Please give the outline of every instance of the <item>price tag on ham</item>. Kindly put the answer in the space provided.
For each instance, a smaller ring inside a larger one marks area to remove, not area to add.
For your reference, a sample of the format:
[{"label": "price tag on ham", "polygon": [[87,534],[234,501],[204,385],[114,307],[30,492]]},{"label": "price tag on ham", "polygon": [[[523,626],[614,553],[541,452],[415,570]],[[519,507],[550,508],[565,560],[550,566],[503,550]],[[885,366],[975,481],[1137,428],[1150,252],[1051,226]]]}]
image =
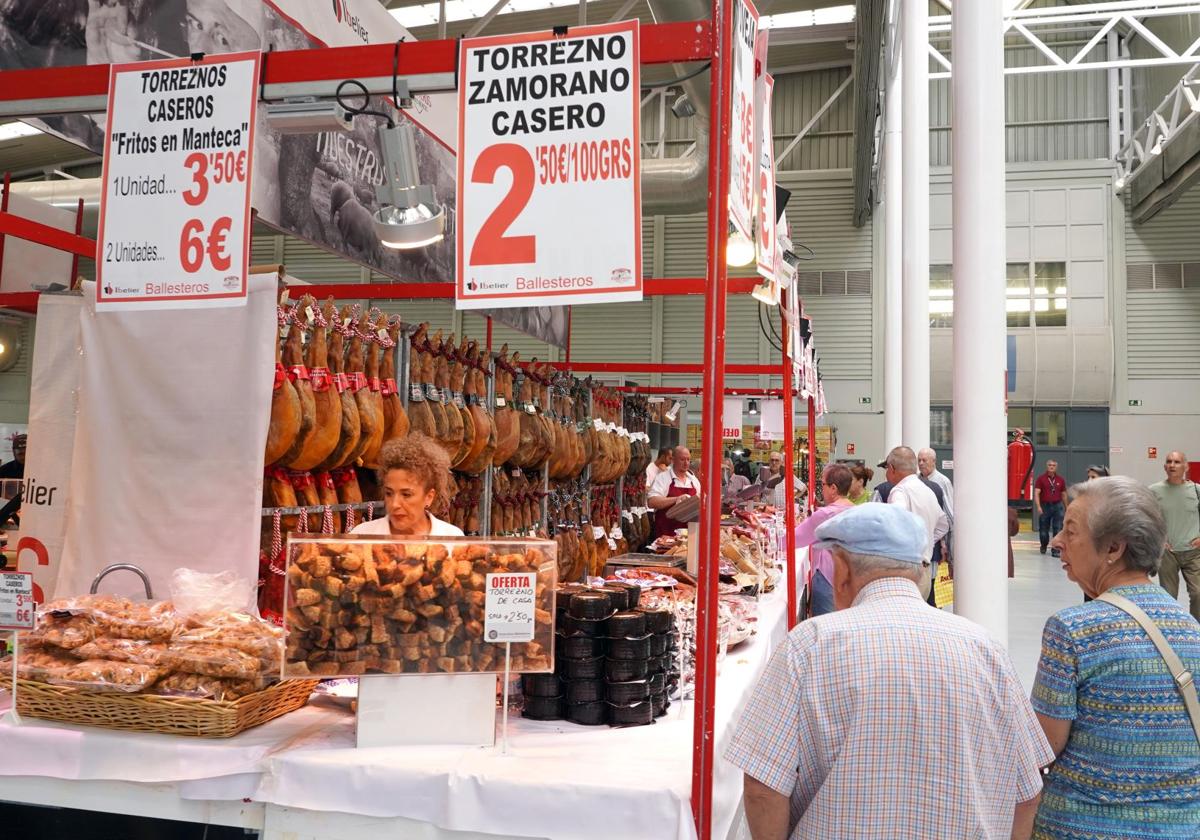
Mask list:
[{"label": "price tag on ham", "polygon": [[535,619],[536,575],[532,573],[488,573],[486,577],[484,639],[492,643],[512,643],[532,641],[534,637]]},{"label": "price tag on ham", "polygon": [[8,572],[0,574],[0,630],[32,630],[35,625],[35,603],[33,595],[33,577],[31,572]]},{"label": "price tag on ham", "polygon": [[459,226],[456,266],[456,306],[465,309],[633,301],[642,300],[640,168],[640,93],[638,20],[572,28],[564,38],[549,31],[464,39],[460,45],[457,203]]},{"label": "price tag on ham", "polygon": [[254,128],[261,53],[249,52],[210,57],[197,62],[181,59],[113,65],[110,74],[96,265],[97,309],[117,310],[233,306],[245,305],[250,237],[250,177],[253,167]]}]

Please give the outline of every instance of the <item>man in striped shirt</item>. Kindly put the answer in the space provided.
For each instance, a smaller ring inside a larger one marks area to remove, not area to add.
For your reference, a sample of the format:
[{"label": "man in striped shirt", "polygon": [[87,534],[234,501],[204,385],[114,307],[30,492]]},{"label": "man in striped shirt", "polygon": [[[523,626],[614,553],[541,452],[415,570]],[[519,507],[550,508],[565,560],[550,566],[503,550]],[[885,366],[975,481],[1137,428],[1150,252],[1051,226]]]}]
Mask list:
[{"label": "man in striped shirt", "polygon": [[1004,648],[975,623],[925,605],[918,588],[928,583],[927,528],[918,516],[897,506],[869,503],[840,514],[817,528],[817,546],[833,551],[835,612],[799,624],[776,651],[742,715],[726,758],[745,771],[745,808],[753,840],[951,838],[1029,838],[1044,766],[1055,759]]}]

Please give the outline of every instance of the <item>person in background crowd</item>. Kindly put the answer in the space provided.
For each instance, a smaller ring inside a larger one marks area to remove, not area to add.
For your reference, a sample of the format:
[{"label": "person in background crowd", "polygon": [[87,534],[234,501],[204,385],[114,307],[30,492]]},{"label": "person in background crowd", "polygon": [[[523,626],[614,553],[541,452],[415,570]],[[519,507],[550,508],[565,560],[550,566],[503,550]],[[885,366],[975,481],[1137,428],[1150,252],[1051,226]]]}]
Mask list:
[{"label": "person in background crowd", "polygon": [[1090,481],[1096,479],[1096,478],[1109,477],[1110,475],[1109,469],[1105,466],[1101,465],[1092,465],[1087,468],[1087,480]]},{"label": "person in background crowd", "polygon": [[928,529],[920,517],[895,505],[867,504],[850,508],[817,527],[815,547],[833,552],[833,596],[838,611],[798,624],[774,652],[739,721],[725,758],[744,771],[745,811],[753,840],[941,838],[1023,837],[1012,829],[1031,823],[1042,781],[1040,769],[1054,758],[1004,647],[977,624],[925,605],[920,591],[929,584]]},{"label": "person in background crowd", "polygon": [[862,464],[857,464],[850,467],[852,482],[848,497],[853,504],[858,505],[864,504],[871,500],[871,491],[868,486],[874,475],[874,470]]},{"label": "person in background crowd", "polygon": [[671,447],[663,447],[659,451],[656,457],[652,463],[648,465],[645,471],[646,481],[646,488],[649,489],[657,478],[659,474],[666,470],[671,461],[673,451]]},{"label": "person in background crowd", "polygon": [[1150,578],[1157,568],[1168,531],[1154,494],[1129,477],[1107,477],[1073,486],[1064,528],[1054,539],[1068,578],[1096,600],[1059,611],[1046,622],[1031,702],[1057,758],[1049,770],[1033,830],[1037,838],[1196,838],[1200,829],[1200,746],[1175,679],[1145,630],[1130,614],[1098,597],[1107,592],[1131,601],[1156,625],[1190,673],[1200,674],[1200,626]]},{"label": "person in background crowd", "polygon": [[673,535],[676,529],[686,526],[686,522],[680,521],[671,516],[670,510],[685,496],[700,496],[701,490],[699,479],[690,470],[691,456],[687,446],[677,446],[672,452],[672,461],[670,466],[659,474],[648,491],[647,505],[655,511],[654,524],[654,537]]},{"label": "person in background crowd", "polygon": [[1160,584],[1172,598],[1177,598],[1179,591],[1179,578],[1181,573],[1186,583],[1191,615],[1200,621],[1200,488],[1186,478],[1188,461],[1185,454],[1179,451],[1171,451],[1166,457],[1164,467],[1166,479],[1149,487],[1156,498],[1166,524],[1166,541],[1158,574]]},{"label": "person in background crowd", "polygon": [[942,492],[942,496],[939,500],[952,528],[953,524],[953,485],[949,478],[936,468],[936,452],[930,448],[923,448],[918,454],[918,467],[921,477],[937,486]]},{"label": "person in background crowd", "polygon": [[[887,504],[899,506],[916,514],[925,522],[928,532],[927,558],[931,563],[931,577],[936,581],[938,561],[940,557],[940,541],[949,532],[949,521],[936,491],[919,476],[916,456],[910,447],[901,446],[893,449],[884,461],[887,479],[892,486],[887,497]],[[932,597],[932,588],[927,597]]]},{"label": "person in background crowd", "polygon": [[[1066,490],[1066,480],[1057,472],[1058,463],[1049,459],[1046,463],[1046,471],[1036,479],[1034,486],[1034,502],[1035,512],[1039,519],[1040,553],[1044,555],[1051,540],[1063,527],[1065,506],[1064,497]],[[1052,549],[1052,556],[1058,557],[1059,553],[1057,549]]]},{"label": "person in background crowd", "polygon": [[796,549],[809,548],[809,560],[812,571],[812,584],[810,616],[822,615],[833,611],[833,561],[831,553],[826,549],[813,548],[816,530],[821,524],[853,507],[853,503],[847,497],[852,480],[851,470],[843,465],[834,464],[826,467],[822,477],[822,489],[824,504],[796,526]]},{"label": "person in background crowd", "polygon": [[27,434],[17,434],[12,437],[13,460],[0,466],[0,479],[24,479]]},{"label": "person in background crowd", "polygon": [[[764,500],[770,501],[777,510],[784,510],[786,506],[786,484],[784,480],[784,468],[782,452],[775,451],[770,454],[768,464],[760,470],[759,482],[772,491],[773,495],[764,494]],[[798,505],[807,496],[807,487],[800,479],[798,474],[793,474],[794,500]]]},{"label": "person in background crowd", "polygon": [[734,472],[734,466],[731,458],[725,458],[722,463],[722,499],[728,501],[735,500],[740,492],[751,485],[750,481],[745,477]]}]

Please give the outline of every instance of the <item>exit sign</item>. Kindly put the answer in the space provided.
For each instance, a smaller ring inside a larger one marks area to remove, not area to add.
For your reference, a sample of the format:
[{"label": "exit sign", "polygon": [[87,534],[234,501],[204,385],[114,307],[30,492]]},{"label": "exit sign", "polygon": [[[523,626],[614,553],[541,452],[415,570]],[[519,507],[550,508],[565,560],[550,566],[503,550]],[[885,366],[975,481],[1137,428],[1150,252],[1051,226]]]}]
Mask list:
[{"label": "exit sign", "polygon": [[866,405],[872,403],[872,398],[868,396],[864,396],[859,398],[859,403]]},{"label": "exit sign", "polygon": [[1143,405],[1143,401],[1140,399],[1132,399],[1128,400],[1128,407],[1139,407]]}]

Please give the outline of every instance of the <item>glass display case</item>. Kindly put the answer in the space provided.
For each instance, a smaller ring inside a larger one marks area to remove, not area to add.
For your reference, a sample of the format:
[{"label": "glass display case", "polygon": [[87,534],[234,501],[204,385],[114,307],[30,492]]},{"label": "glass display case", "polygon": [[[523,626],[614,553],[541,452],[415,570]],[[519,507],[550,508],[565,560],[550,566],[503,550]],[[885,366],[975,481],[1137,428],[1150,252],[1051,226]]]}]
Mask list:
[{"label": "glass display case", "polygon": [[288,538],[285,598],[286,651],[283,677],[504,672],[505,648],[485,639],[488,574],[533,574],[534,640],[511,644],[511,672],[516,673],[552,672],[554,665],[555,590],[557,581],[557,547],[554,541],[523,539],[441,538],[399,538],[387,536],[312,536],[293,534]]}]

